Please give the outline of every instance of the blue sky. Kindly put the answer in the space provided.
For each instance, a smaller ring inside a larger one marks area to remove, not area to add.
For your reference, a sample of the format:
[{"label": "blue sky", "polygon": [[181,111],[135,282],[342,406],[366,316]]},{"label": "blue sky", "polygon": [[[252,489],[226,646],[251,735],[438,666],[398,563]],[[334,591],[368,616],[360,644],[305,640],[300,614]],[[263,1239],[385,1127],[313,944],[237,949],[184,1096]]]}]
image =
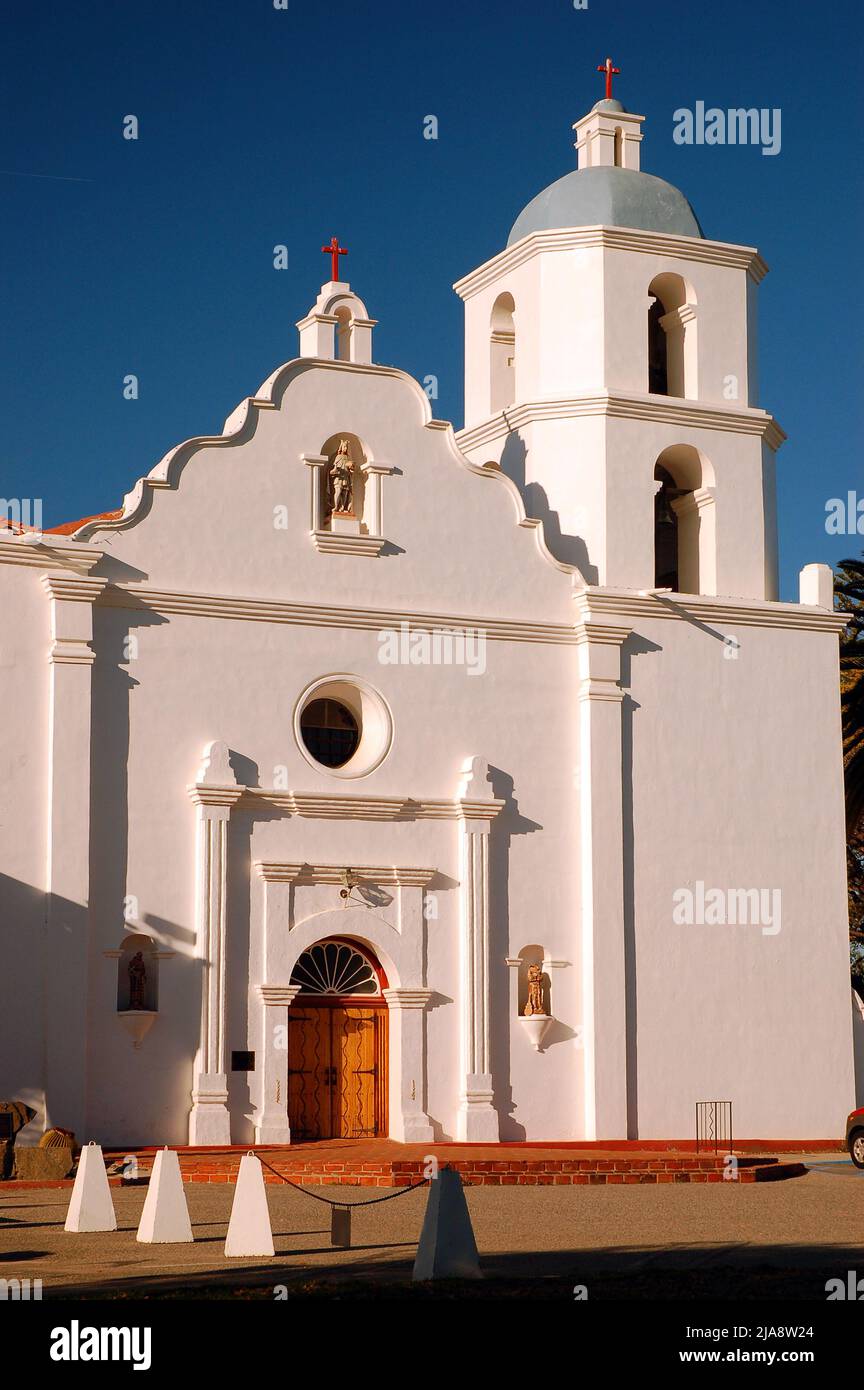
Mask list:
[{"label": "blue sky", "polygon": [[[683,188],[709,237],[759,246],[772,270],[761,288],[761,399],[791,436],[779,455],[782,595],[795,598],[800,565],[861,552],[862,537],[825,534],[825,503],[853,488],[864,497],[859,403],[862,366],[862,204],[860,98],[864,20],[857,4],[592,0],[578,11],[571,0],[476,0],[470,4],[288,0],[284,11],[268,0],[138,0],[134,3],[0,0],[3,76],[0,85],[0,403],[5,421],[0,494],[43,499],[46,526],[112,506],[170,447],[188,436],[217,432],[233,407],[297,350],[295,327],[330,271],[318,248],[335,232],[349,249],[348,277],[377,319],[376,359],[440,381],[436,415],[462,424],[462,313],[451,282],[501,249],[519,209],[542,187],[575,166],[570,126],[603,92],[596,66],[609,53],[623,71],[615,86],[627,108],[646,114],[643,167]],[[718,105],[782,108],[782,151],[772,158],[751,147],[678,146],[671,140],[675,108]],[[139,140],[123,140],[123,117],[138,116]],[[138,375],[139,400],[124,400],[123,378]],[[273,269],[273,246],[288,246],[288,269]],[[427,114],[439,118],[438,141],[422,138]]]}]

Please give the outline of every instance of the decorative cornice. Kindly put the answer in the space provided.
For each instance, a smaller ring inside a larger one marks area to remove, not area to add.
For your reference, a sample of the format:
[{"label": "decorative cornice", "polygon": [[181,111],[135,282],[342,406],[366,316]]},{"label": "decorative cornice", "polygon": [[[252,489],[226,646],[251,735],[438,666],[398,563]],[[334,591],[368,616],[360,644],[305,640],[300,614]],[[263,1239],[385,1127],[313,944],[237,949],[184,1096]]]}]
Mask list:
[{"label": "decorative cornice", "polygon": [[108,580],[101,578],[94,578],[81,575],[59,575],[52,573],[46,573],[41,576],[40,582],[50,598],[60,601],[96,603],[106,588]]},{"label": "decorative cornice", "polygon": [[440,799],[421,800],[407,797],[362,796],[348,793],[306,793],[246,787],[240,802],[240,810],[252,810],[263,805],[303,818],[348,819],[384,821],[432,819],[455,820],[471,817],[492,819],[504,806],[502,801],[469,802]]},{"label": "decorative cornice", "polygon": [[590,644],[597,645],[621,646],[632,633],[632,627],[597,621],[591,611],[585,592],[576,596],[578,609],[578,625],[576,639],[578,645]]},{"label": "decorative cornice", "polygon": [[654,619],[681,621],[698,620],[717,624],[831,632],[840,632],[848,625],[848,616],[809,606],[775,601],[671,594],[667,595],[641,594],[632,590],[592,587],[587,587],[573,595],[583,616],[582,626],[600,619],[598,626],[605,627],[607,618],[621,618],[631,620],[631,627],[639,620]]},{"label": "decorative cornice", "polygon": [[498,413],[470,428],[459,431],[456,437],[460,449],[472,452],[537,421],[603,416],[671,424],[688,429],[704,429],[761,436],[775,452],[788,436],[769,413],[757,408],[735,409],[675,397],[644,394],[627,394],[598,391],[571,397],[546,398],[508,406],[506,413]]},{"label": "decorative cornice", "polygon": [[487,822],[495,818],[504,807],[505,801],[498,799],[468,799],[462,798],[456,804],[458,819],[465,821],[483,821]]},{"label": "decorative cornice", "polygon": [[243,796],[246,789],[242,786],[234,785],[207,785],[199,782],[188,786],[186,791],[196,806],[231,808],[237,804]]},{"label": "decorative cornice", "polygon": [[404,1008],[425,1008],[434,996],[435,992],[431,989],[418,987],[389,987],[382,990],[382,994],[391,1007]]},{"label": "decorative cornice", "polygon": [[78,638],[68,638],[63,637],[53,639],[48,654],[49,663],[53,665],[67,664],[71,665],[92,666],[96,659],[94,650],[87,640]]},{"label": "decorative cornice", "polygon": [[332,553],[376,556],[380,553],[385,543],[384,538],[367,535],[358,535],[335,532],[328,530],[315,530],[310,532],[313,544],[320,553]]},{"label": "decorative cornice", "polygon": [[[105,606],[230,619],[373,631],[399,630],[404,622],[409,631],[480,631],[487,640],[572,643],[575,639],[571,624],[516,619],[512,620],[466,615],[421,612],[393,609],[368,609],[348,604],[341,606],[296,603],[213,594],[154,589],[134,584],[108,585],[101,601]],[[535,522],[521,524],[540,525]]]},{"label": "decorative cornice", "polygon": [[[340,865],[313,865],[306,863],[293,863],[274,861],[254,861],[254,867],[259,877],[268,882],[283,882],[307,884],[345,885],[345,867]],[[350,871],[356,882],[403,887],[425,887],[434,879],[438,871],[434,868],[429,868],[357,865],[352,861]]]},{"label": "decorative cornice", "polygon": [[758,285],[769,269],[756,248],[689,237],[598,224],[590,227],[550,229],[531,233],[454,283],[453,288],[463,300],[470,298],[539,253],[577,250],[598,247],[651,254],[745,270]]},{"label": "decorative cornice", "polygon": [[360,471],[367,475],[391,475],[395,473],[396,469],[395,465],[390,465],[380,461],[370,461],[360,465]]},{"label": "decorative cornice", "polygon": [[296,985],[259,984],[256,988],[260,998],[265,1006],[286,1006],[290,1007],[302,986]]},{"label": "decorative cornice", "polygon": [[25,536],[0,538],[0,564],[22,565],[42,569],[66,569],[83,575],[88,573],[103,557],[103,550],[68,541],[65,537],[46,537],[45,532],[41,541],[30,540]]},{"label": "decorative cornice", "polygon": [[598,702],[622,703],[624,698],[624,691],[620,686],[616,677],[608,677],[590,676],[583,679],[580,685],[577,698],[579,703]]}]

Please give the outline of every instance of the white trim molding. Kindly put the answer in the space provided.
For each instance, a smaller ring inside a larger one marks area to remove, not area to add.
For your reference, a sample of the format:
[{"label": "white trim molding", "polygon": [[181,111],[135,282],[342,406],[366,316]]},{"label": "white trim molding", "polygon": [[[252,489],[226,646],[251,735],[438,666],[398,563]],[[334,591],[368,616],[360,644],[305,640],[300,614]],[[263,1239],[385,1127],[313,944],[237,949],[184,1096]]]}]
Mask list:
[{"label": "white trim molding", "polygon": [[679,621],[697,620],[722,624],[840,633],[848,625],[848,618],[844,615],[805,605],[765,600],[746,600],[673,593],[658,594],[619,589],[587,586],[573,594],[578,609],[580,625],[597,618],[604,626],[609,618],[629,620],[632,627],[638,620],[655,619]]},{"label": "white trim molding", "polygon": [[[475,803],[468,799],[450,801],[442,799],[418,800],[407,797],[362,796],[349,793],[304,793],[245,787],[241,799],[241,809],[250,810],[260,805],[281,810],[287,814],[303,817],[335,819],[356,819],[381,821],[430,819],[461,820],[474,817],[485,820],[497,815],[506,803],[494,799]],[[201,789],[189,789],[196,793]]]},{"label": "white trim molding", "polygon": [[434,880],[439,870],[432,868],[422,868],[378,867],[351,863],[350,866],[333,865],[316,865],[261,860],[253,862],[255,871],[265,882],[283,882],[310,885],[319,884],[340,885],[344,883],[345,868],[350,867],[350,871],[362,883],[369,883],[374,885],[426,887]]},{"label": "white trim molding", "polygon": [[540,252],[569,251],[598,247],[643,253],[744,269],[757,285],[768,272],[768,267],[756,248],[683,236],[597,224],[587,227],[551,229],[530,233],[454,283],[452,287],[463,300],[471,298],[503,275],[510,272]]},{"label": "white trim molding", "polygon": [[456,436],[459,447],[467,452],[472,452],[538,421],[600,416],[672,424],[688,430],[704,429],[761,436],[773,451],[778,450],[787,436],[771,414],[758,408],[736,409],[696,402],[680,397],[598,391],[570,397],[553,397],[523,402],[507,407],[506,417],[502,411],[470,428],[459,431]]},{"label": "white trim molding", "polygon": [[[572,626],[565,622],[558,623],[531,619],[504,619],[472,615],[439,613],[394,609],[369,609],[354,605],[335,606],[297,603],[208,593],[161,590],[135,584],[112,584],[105,589],[101,602],[104,606],[145,610],[162,614],[174,613],[227,619],[378,632],[384,629],[400,631],[403,622],[409,634],[418,631],[428,632],[481,631],[487,640],[569,643],[574,640]],[[536,519],[525,519],[520,525],[532,528],[542,525]],[[575,573],[571,566],[567,574]]]},{"label": "white trim molding", "polygon": [[374,535],[343,533],[322,529],[316,529],[311,532],[311,538],[316,550],[324,554],[347,554],[371,556],[378,556],[386,543],[383,537]]}]

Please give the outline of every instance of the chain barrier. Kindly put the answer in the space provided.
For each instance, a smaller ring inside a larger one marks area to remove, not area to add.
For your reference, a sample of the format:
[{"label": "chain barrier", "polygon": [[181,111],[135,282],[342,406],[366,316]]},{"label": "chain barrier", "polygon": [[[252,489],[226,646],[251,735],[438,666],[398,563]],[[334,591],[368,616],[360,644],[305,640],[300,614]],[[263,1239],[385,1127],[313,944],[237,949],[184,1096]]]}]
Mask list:
[{"label": "chain barrier", "polygon": [[352,1212],[354,1208],[374,1205],[400,1197],[429,1184],[430,1178],[424,1178],[417,1182],[400,1188],[393,1192],[374,1198],[351,1202],[333,1200],[310,1190],[295,1182],[274,1168],[253,1150],[250,1150],[263,1167],[279,1179],[296,1190],[331,1208],[331,1246],[346,1249],[351,1247],[351,1230]]},{"label": "chain barrier", "polygon": [[430,1178],[424,1178],[417,1182],[400,1188],[393,1192],[376,1198],[353,1202],[335,1201],[309,1190],[280,1173],[253,1150],[248,1151],[259,1159],[263,1167],[267,1169],[282,1181],[308,1196],[331,1207],[350,1208],[372,1205],[388,1201],[406,1194],[428,1184]]}]

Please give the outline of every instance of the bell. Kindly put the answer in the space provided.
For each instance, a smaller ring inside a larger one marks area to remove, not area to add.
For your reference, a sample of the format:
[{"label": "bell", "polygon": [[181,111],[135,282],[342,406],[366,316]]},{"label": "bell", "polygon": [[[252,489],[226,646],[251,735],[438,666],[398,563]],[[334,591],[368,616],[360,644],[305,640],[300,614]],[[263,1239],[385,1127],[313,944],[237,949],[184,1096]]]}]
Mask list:
[{"label": "bell", "polygon": [[655,520],[656,524],[664,526],[674,526],[676,523],[676,518],[672,510],[670,503],[670,498],[668,490],[664,487],[657,495],[656,513]]}]

